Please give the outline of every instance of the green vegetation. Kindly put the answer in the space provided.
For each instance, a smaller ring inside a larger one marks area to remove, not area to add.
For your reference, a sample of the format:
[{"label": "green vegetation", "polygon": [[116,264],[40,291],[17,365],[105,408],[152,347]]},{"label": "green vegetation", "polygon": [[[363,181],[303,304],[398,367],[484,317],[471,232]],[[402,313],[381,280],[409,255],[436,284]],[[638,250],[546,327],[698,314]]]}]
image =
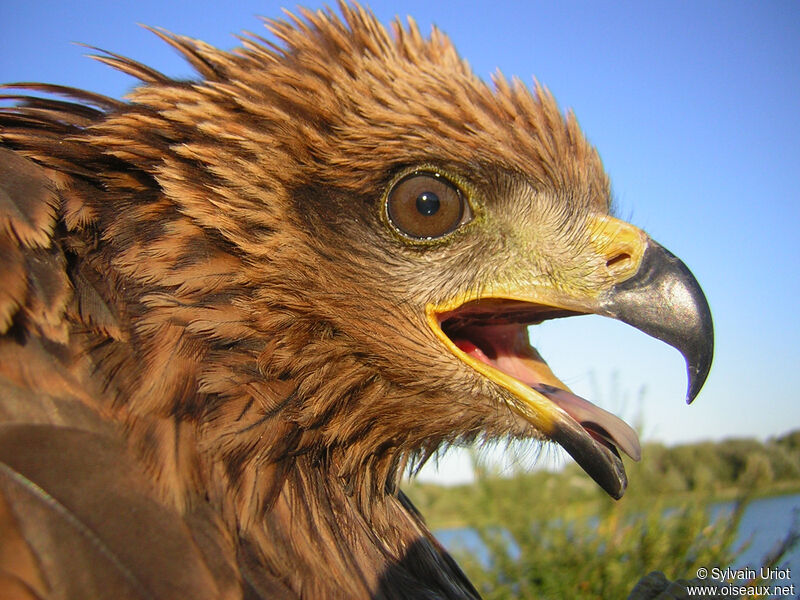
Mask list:
[{"label": "green vegetation", "polygon": [[[627,465],[631,484],[625,498],[618,502],[608,499],[575,464],[558,473],[535,471],[506,478],[479,468],[474,484],[450,487],[413,483],[405,490],[433,528],[470,527],[479,534],[487,551],[488,563],[461,551],[456,557],[487,600],[511,598],[565,598],[588,599],[625,598],[642,577],[653,570],[663,571],[669,579],[693,579],[698,567],[729,566],[742,549],[734,547],[739,520],[748,501],[753,497],[800,491],[800,431],[763,443],[752,440],[731,440],[718,443],[701,443],[670,448],[652,444],[645,447],[643,462]],[[713,502],[740,498],[733,513],[712,522],[707,509]],[[787,536],[784,553],[791,547],[793,537]],[[781,556],[774,556],[768,561],[775,565]]]},{"label": "green vegetation", "polygon": [[627,596],[641,577],[654,570],[665,572],[671,580],[677,577],[692,578],[700,566],[728,566],[735,557],[732,547],[744,505],[739,506],[731,519],[709,526],[707,513],[701,506],[686,506],[669,511],[657,503],[646,513],[631,514],[615,508],[594,519],[582,518],[574,522],[519,519],[519,512],[506,524],[517,550],[511,551],[508,535],[501,535],[497,529],[481,528],[479,534],[489,550],[489,565],[484,567],[472,554],[459,557],[487,600],[511,598],[550,598],[621,599]]}]

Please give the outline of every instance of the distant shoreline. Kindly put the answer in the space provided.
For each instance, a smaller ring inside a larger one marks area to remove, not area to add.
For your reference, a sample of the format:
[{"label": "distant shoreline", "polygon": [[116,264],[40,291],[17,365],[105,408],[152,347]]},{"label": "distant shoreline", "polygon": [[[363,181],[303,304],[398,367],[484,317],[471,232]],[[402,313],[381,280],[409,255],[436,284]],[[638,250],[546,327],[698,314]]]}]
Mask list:
[{"label": "distant shoreline", "polygon": [[671,446],[654,443],[645,445],[643,460],[639,463],[626,462],[629,484],[625,497],[618,501],[610,500],[575,464],[568,464],[560,471],[520,471],[510,476],[477,465],[475,482],[454,485],[445,485],[411,480],[403,484],[403,489],[433,529],[503,523],[509,514],[523,506],[533,519],[555,513],[565,520],[606,513],[614,506],[640,510],[653,506],[677,506],[698,501],[707,505],[745,498],[749,500],[800,493],[800,429],[764,442],[753,439],[737,439]]}]

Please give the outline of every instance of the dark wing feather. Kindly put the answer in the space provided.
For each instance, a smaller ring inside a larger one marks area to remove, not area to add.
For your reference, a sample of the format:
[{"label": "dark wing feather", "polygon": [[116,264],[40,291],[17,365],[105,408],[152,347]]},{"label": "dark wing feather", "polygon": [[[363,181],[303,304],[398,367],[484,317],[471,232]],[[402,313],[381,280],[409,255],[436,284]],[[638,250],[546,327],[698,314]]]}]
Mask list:
[{"label": "dark wing feather", "polygon": [[0,280],[2,284],[0,288],[0,333],[6,332],[11,325],[13,315],[17,313],[24,300],[27,287],[24,264],[24,258],[18,244],[11,237],[3,232],[0,236]]},{"label": "dark wing feather", "polygon": [[48,245],[55,223],[55,211],[58,203],[58,199],[54,184],[44,169],[10,150],[0,149],[0,226],[4,231],[4,235],[14,235],[21,243],[28,247],[43,247]]},{"label": "dark wing feather", "polygon": [[67,284],[63,266],[59,276],[57,263],[59,259],[48,250],[55,225],[55,215],[58,199],[54,183],[48,176],[46,170],[12,151],[0,148],[0,270],[3,284],[0,290],[0,333],[5,333],[11,325],[12,317],[26,302],[29,296],[38,307],[37,314],[52,324],[53,313],[63,308]]},{"label": "dark wing feather", "polygon": [[119,307],[105,297],[101,291],[102,287],[99,280],[99,274],[84,263],[80,263],[73,266],[70,270],[70,278],[73,283],[77,310],[78,315],[82,321],[96,330],[116,340],[124,340],[125,336],[119,322]]},{"label": "dark wing feather", "polygon": [[[4,546],[24,544],[29,563],[37,566],[19,575],[31,590],[47,589],[50,598],[105,598],[158,599],[179,598],[209,599],[229,597],[235,586],[223,590],[215,579],[227,571],[224,564],[208,565],[191,531],[174,511],[155,501],[143,476],[127,458],[125,452],[114,439],[104,435],[68,428],[43,425],[2,425],[0,429],[0,509],[6,508],[6,521],[14,523],[18,535],[0,539],[0,557],[8,556]],[[222,554],[218,554],[212,562],[223,563]],[[0,564],[0,573],[8,568]],[[228,580],[233,572],[227,568]]]},{"label": "dark wing feather", "polygon": [[[67,133],[78,131],[101,112],[58,100],[28,98],[0,112],[3,141],[13,147],[17,135],[26,142],[24,153],[0,147],[0,395],[0,598],[198,598],[240,598],[241,586],[233,540],[215,513],[205,503],[181,512],[158,501],[150,478],[128,453],[122,431],[108,419],[98,390],[77,359],[85,350],[81,341],[88,331],[101,334],[91,339],[116,341],[125,338],[121,301],[110,292],[113,286],[96,253],[95,211],[89,201],[100,193],[88,167],[86,178],[76,174],[94,158],[78,144],[59,144],[71,147],[59,159],[38,150],[37,139],[43,147]],[[108,108],[102,98],[78,94],[75,98]],[[42,92],[69,94],[69,90],[40,86]]]}]

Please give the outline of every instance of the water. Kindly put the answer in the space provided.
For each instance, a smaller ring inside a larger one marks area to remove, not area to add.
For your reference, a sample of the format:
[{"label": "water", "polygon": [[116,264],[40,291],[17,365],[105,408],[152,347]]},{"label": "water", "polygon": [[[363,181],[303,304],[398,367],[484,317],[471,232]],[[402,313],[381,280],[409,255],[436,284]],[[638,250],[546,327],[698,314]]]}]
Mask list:
[{"label": "water", "polygon": [[[761,499],[753,502],[747,507],[740,524],[737,543],[742,543],[750,539],[751,544],[733,566],[737,568],[747,566],[760,565],[763,557],[773,549],[787,533],[791,526],[794,519],[800,519],[800,494]],[[781,564],[791,570],[791,578],[788,583],[795,583],[795,589],[800,590],[800,543],[784,559]]]},{"label": "water", "polygon": [[[736,545],[737,548],[749,540],[750,544],[732,567],[739,568],[749,566],[759,568],[763,558],[781,542],[792,525],[794,519],[800,520],[800,494],[754,500],[748,505],[741,519]],[[485,565],[488,561],[488,554],[479,536],[474,530],[467,528],[437,530],[436,536],[448,550],[466,551],[476,555]],[[790,569],[790,579],[777,582],[781,585],[795,584],[795,590],[800,590],[800,543],[780,562],[780,567]],[[726,503],[713,507],[712,512],[713,517],[731,509],[732,503]]]}]

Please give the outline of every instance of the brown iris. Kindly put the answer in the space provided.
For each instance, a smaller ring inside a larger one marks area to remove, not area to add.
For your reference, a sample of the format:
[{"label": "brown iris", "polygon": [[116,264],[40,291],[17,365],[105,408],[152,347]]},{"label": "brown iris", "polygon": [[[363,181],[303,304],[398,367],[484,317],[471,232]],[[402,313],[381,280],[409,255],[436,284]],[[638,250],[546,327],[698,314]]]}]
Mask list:
[{"label": "brown iris", "polygon": [[406,236],[417,239],[432,239],[441,237],[453,231],[465,221],[469,208],[459,189],[438,173],[432,172],[415,172],[398,181],[387,197],[387,214],[391,223],[398,231]]}]

